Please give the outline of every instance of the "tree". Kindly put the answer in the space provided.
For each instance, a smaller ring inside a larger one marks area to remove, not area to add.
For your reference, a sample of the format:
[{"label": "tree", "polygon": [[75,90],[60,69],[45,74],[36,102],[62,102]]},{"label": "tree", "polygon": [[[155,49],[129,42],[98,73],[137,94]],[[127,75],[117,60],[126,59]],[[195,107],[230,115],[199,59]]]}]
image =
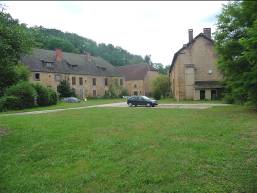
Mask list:
[{"label": "tree", "polygon": [[12,18],[10,14],[6,13],[1,8],[0,15],[0,42],[1,40],[0,48],[1,52],[0,63],[0,96],[4,95],[4,90],[8,87],[18,82],[15,69],[14,67],[18,64],[22,54],[29,52],[33,44],[33,38],[31,38],[29,32],[24,24],[19,24],[19,21]]},{"label": "tree", "polygon": [[257,1],[241,1],[230,3],[224,6],[222,12],[218,17],[217,30],[215,34],[216,48],[218,55],[218,67],[224,76],[224,80],[226,92],[226,97],[231,99],[232,101],[242,103],[251,103],[257,106],[257,11]]},{"label": "tree", "polygon": [[70,88],[70,83],[69,85],[68,81],[64,80],[63,79],[57,87],[57,93],[58,91],[59,95],[61,98],[65,97],[69,97],[76,96],[74,90]]},{"label": "tree", "polygon": [[152,65],[151,59],[151,55],[145,55],[144,60],[144,62],[150,65]]},{"label": "tree", "polygon": [[170,67],[170,65],[168,65],[164,67],[164,65],[160,63],[153,63],[153,66],[160,74],[167,75]]},{"label": "tree", "polygon": [[153,82],[153,95],[156,96],[155,98],[157,98],[157,96],[158,96],[162,97],[161,96],[165,98],[168,95],[169,91],[169,77],[164,75],[161,75],[157,77]]}]

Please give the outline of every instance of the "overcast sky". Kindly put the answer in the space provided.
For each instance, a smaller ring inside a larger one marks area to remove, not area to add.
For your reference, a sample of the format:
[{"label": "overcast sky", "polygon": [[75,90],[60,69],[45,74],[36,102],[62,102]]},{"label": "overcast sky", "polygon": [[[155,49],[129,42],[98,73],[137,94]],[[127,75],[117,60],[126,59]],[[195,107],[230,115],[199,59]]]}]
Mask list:
[{"label": "overcast sky", "polygon": [[41,25],[47,28],[53,28],[61,30],[65,32],[72,32],[100,43],[111,43],[116,46],[120,46],[132,53],[140,55],[144,57],[147,54],[151,54],[151,58],[153,62],[159,62],[167,65],[171,63],[174,53],[181,48],[183,44],[188,42],[188,29],[192,28],[195,36],[201,32],[204,27],[211,27],[213,32],[215,31],[216,15],[220,13],[222,8],[222,4],[226,4],[228,2],[216,1],[122,1],[61,1],[33,1],[29,2],[1,1],[7,6],[7,10],[13,17],[30,26]]}]

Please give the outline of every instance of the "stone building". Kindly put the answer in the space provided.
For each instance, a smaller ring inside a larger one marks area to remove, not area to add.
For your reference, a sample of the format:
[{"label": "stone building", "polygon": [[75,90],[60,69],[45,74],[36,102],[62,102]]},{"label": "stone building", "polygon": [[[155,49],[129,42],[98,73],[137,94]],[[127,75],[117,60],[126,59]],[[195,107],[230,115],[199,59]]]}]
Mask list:
[{"label": "stone building", "polygon": [[147,64],[143,63],[144,64],[135,64],[118,67],[117,66],[117,70],[125,77],[125,86],[128,90],[129,95],[144,95],[148,96],[151,95],[152,91],[152,81],[159,75],[156,69],[155,69],[151,66]]},{"label": "stone building", "polygon": [[112,81],[117,81],[122,87],[125,81],[124,77],[116,70],[116,68],[106,61],[99,57],[94,57],[87,54],[78,54],[62,52],[59,48],[54,51],[41,49],[33,49],[32,53],[22,57],[21,62],[29,67],[31,74],[30,81],[33,83],[40,83],[56,91],[59,84],[61,80],[67,80],[70,84],[71,88],[74,88],[77,96],[81,98],[103,96],[107,91],[109,86]]},{"label": "stone building", "polygon": [[216,65],[217,61],[217,57],[214,50],[214,42],[211,37],[211,28],[204,28],[202,33],[198,34],[194,39],[193,36],[193,30],[189,29],[188,33],[189,37],[189,42],[183,45],[183,47],[177,51],[174,55],[171,66],[169,72],[170,82],[172,95],[178,100],[189,99],[199,100],[208,99],[217,99],[221,97],[222,87],[220,83],[222,77],[218,70]]}]

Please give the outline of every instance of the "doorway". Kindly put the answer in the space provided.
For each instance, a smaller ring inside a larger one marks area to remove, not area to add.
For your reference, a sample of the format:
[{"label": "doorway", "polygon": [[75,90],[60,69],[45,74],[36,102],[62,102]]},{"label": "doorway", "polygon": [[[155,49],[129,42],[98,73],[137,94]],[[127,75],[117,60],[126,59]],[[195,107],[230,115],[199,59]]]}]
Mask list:
[{"label": "doorway", "polygon": [[200,100],[204,100],[205,98],[205,90],[200,90]]}]

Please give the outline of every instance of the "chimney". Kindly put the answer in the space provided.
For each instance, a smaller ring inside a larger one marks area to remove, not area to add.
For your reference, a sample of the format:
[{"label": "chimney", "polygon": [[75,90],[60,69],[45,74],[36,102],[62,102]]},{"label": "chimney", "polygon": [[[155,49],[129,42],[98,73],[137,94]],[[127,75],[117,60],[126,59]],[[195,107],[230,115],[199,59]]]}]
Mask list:
[{"label": "chimney", "polygon": [[204,28],[203,31],[204,35],[209,38],[211,39],[211,28]]},{"label": "chimney", "polygon": [[56,50],[55,48],[55,54],[56,60],[57,62],[61,62],[63,58],[63,54],[61,49],[57,48]]},{"label": "chimney", "polygon": [[90,53],[86,52],[85,53],[87,63],[88,62],[92,62],[92,59]]},{"label": "chimney", "polygon": [[188,31],[189,39],[189,44],[193,39],[193,29],[189,29]]}]

